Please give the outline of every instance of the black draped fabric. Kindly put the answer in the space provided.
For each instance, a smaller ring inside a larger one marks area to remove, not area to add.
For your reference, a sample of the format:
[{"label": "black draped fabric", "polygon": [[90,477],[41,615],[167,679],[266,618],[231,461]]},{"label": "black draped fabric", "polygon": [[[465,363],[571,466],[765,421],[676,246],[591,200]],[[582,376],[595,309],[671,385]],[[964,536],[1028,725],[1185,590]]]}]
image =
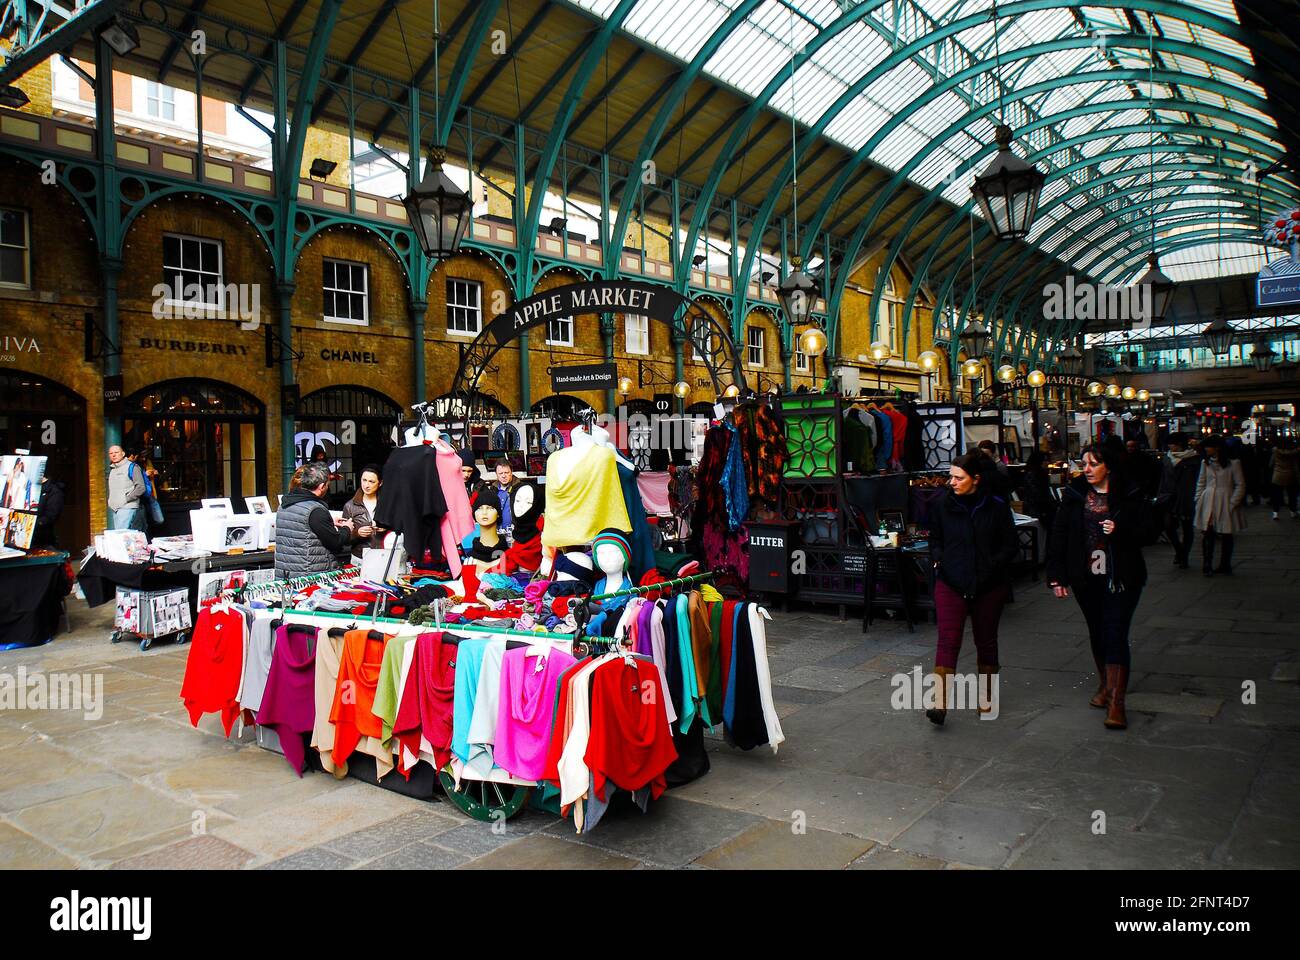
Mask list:
[{"label": "black draped fabric", "polygon": [[739,617],[733,640],[735,651],[736,666],[733,722],[728,732],[732,743],[741,749],[749,750],[768,742],[768,737],[759,688],[753,639],[749,624],[748,611],[749,604],[743,604],[739,609]]},{"label": "black draped fabric", "polygon": [[677,723],[672,726],[673,743],[679,757],[664,772],[666,784],[669,788],[682,786],[695,780],[709,771],[710,763],[704,740],[704,724],[697,715],[687,734],[681,734]]},{"label": "black draped fabric", "polygon": [[421,563],[426,550],[431,550],[435,559],[441,556],[440,520],[448,512],[437,467],[437,454],[432,446],[420,445],[393,450],[383,468],[384,474],[374,518],[377,525],[403,534],[406,553],[417,564]]},{"label": "black draped fabric", "polygon": [[78,581],[81,586],[89,607],[95,607],[115,600],[117,586],[133,589],[143,589],[145,575],[149,568],[145,563],[138,564],[120,563],[105,560],[96,554],[88,559],[77,576]]},{"label": "black draped fabric", "polygon": [[904,439],[903,462],[905,469],[912,471],[918,471],[925,468],[925,460],[922,436],[924,425],[916,406],[910,402],[895,406],[905,415],[907,422],[907,431]]},{"label": "black draped fabric", "polygon": [[0,644],[35,645],[49,640],[56,631],[61,611],[61,601],[67,592],[63,563],[38,563],[40,564],[7,565],[0,569]]}]

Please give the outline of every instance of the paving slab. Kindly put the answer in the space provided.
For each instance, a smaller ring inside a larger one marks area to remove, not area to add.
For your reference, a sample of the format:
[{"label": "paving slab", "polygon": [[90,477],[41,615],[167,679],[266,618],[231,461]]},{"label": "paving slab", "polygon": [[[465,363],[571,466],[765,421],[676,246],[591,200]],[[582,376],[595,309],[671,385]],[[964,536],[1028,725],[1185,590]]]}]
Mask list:
[{"label": "paving slab", "polygon": [[176,802],[145,786],[133,783],[124,783],[54,800],[13,813],[9,817],[23,830],[73,856],[90,857],[98,852],[153,835],[168,828],[181,827],[188,829],[193,821],[194,808]]},{"label": "paving slab", "polygon": [[637,860],[584,844],[572,842],[545,834],[534,834],[504,846],[464,864],[460,869],[469,870],[587,870],[634,870],[642,865]]},{"label": "paving slab", "polygon": [[112,865],[112,869],[126,870],[139,869],[147,870],[194,869],[212,870],[217,869],[240,869],[255,858],[252,853],[211,835],[188,839],[139,856],[121,859]]},{"label": "paving slab", "polygon": [[760,821],[758,816],[687,800],[666,796],[652,802],[647,815],[625,807],[611,808],[593,832],[574,837],[572,823],[562,822],[545,829],[546,835],[568,838],[633,860],[671,867],[683,866],[699,859],[702,855]]},{"label": "paving slab", "polygon": [[859,838],[817,829],[796,830],[792,824],[769,821],[753,826],[697,859],[695,863],[717,869],[807,869],[836,870],[843,869],[874,846],[872,842]]},{"label": "paving slab", "polygon": [[1139,831],[1109,822],[1106,834],[1095,834],[1090,823],[1062,819],[1051,821],[1026,842],[1009,864],[1012,869],[1159,870],[1202,870],[1212,865],[1210,859],[1213,848],[1211,844],[1179,837]]},{"label": "paving slab", "polygon": [[847,869],[852,870],[940,870],[947,867],[947,862],[937,858],[925,856],[877,844],[873,849],[849,865]]},{"label": "paving slab", "polygon": [[77,868],[77,860],[65,854],[23,830],[8,823],[0,822],[0,862],[8,870],[51,869],[63,870]]},{"label": "paving slab", "polygon": [[960,862],[971,866],[996,867],[1003,865],[1014,851],[1046,822],[1046,818],[1035,814],[994,807],[980,807],[945,801],[937,805],[896,838],[892,845],[902,850],[936,858]]}]

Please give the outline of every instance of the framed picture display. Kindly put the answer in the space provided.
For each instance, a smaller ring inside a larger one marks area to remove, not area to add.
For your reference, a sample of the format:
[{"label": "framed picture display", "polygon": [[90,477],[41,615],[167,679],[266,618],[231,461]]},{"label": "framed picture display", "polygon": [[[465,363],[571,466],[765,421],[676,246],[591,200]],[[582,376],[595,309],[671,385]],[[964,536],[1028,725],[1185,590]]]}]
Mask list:
[{"label": "framed picture display", "polygon": [[537,454],[541,453],[542,447],[542,437],[541,424],[538,422],[531,422],[526,424],[527,450],[527,454]]},{"label": "framed picture display", "polygon": [[526,458],[527,474],[530,476],[544,476],[546,471],[546,456],[541,454],[534,454],[530,453]]},{"label": "framed picture display", "polygon": [[217,511],[220,516],[228,517],[234,515],[233,505],[230,498],[209,498],[200,500],[203,509]]},{"label": "framed picture display", "polygon": [[267,515],[272,512],[268,497],[264,496],[244,498],[249,513],[257,515]]}]

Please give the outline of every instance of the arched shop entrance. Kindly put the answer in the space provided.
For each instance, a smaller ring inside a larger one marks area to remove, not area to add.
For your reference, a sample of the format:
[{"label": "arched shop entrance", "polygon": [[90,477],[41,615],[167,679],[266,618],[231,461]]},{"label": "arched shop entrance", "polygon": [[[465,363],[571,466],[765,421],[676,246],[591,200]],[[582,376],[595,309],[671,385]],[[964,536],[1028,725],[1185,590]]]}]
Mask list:
[{"label": "arched shop entrance", "polygon": [[586,402],[570,395],[556,394],[542,399],[533,404],[529,410],[532,414],[544,417],[548,417],[556,421],[564,421],[577,422],[595,413],[594,408]]},{"label": "arched shop entrance", "polygon": [[86,402],[83,397],[52,380],[16,371],[0,372],[0,452],[7,453],[26,448],[34,456],[48,457],[45,475],[64,486],[65,506],[55,527],[58,546],[76,553],[90,541],[89,470],[95,468],[95,460],[88,469],[86,463]]},{"label": "arched shop entrance", "polygon": [[162,533],[173,535],[189,533],[188,511],[199,508],[201,499],[229,497],[238,512],[245,510],[243,498],[267,493],[265,407],[257,398],[226,384],[204,379],[179,379],[158,383],[129,396],[124,405],[124,435],[128,446],[143,446],[158,473],[158,492],[165,519]]},{"label": "arched shop entrance", "polygon": [[393,428],[401,418],[401,409],[395,401],[378,392],[364,387],[347,385],[324,388],[302,398],[295,424],[295,466],[300,466],[323,452],[333,477],[326,497],[335,510],[358,488],[360,470],[369,463],[383,464],[393,446]]},{"label": "arched shop entrance", "polygon": [[[665,469],[668,461],[668,449],[661,447],[657,448],[662,451],[661,458],[656,458],[654,451],[656,449],[653,424],[655,409],[652,401],[644,399],[631,399],[622,404],[628,426],[626,445],[633,463],[639,470]],[[663,464],[652,464],[656,459],[663,459]]]}]

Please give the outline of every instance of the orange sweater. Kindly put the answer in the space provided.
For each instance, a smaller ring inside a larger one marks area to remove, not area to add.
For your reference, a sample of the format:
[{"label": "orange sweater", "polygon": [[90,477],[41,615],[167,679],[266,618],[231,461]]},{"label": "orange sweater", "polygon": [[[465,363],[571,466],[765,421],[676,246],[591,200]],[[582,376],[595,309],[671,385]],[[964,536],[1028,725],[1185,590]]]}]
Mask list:
[{"label": "orange sweater", "polygon": [[346,633],[330,717],[336,731],[332,755],[335,764],[343,764],[356,748],[362,737],[382,737],[382,722],[372,711],[387,637],[380,635],[378,639],[370,639],[369,630],[355,630]]}]

